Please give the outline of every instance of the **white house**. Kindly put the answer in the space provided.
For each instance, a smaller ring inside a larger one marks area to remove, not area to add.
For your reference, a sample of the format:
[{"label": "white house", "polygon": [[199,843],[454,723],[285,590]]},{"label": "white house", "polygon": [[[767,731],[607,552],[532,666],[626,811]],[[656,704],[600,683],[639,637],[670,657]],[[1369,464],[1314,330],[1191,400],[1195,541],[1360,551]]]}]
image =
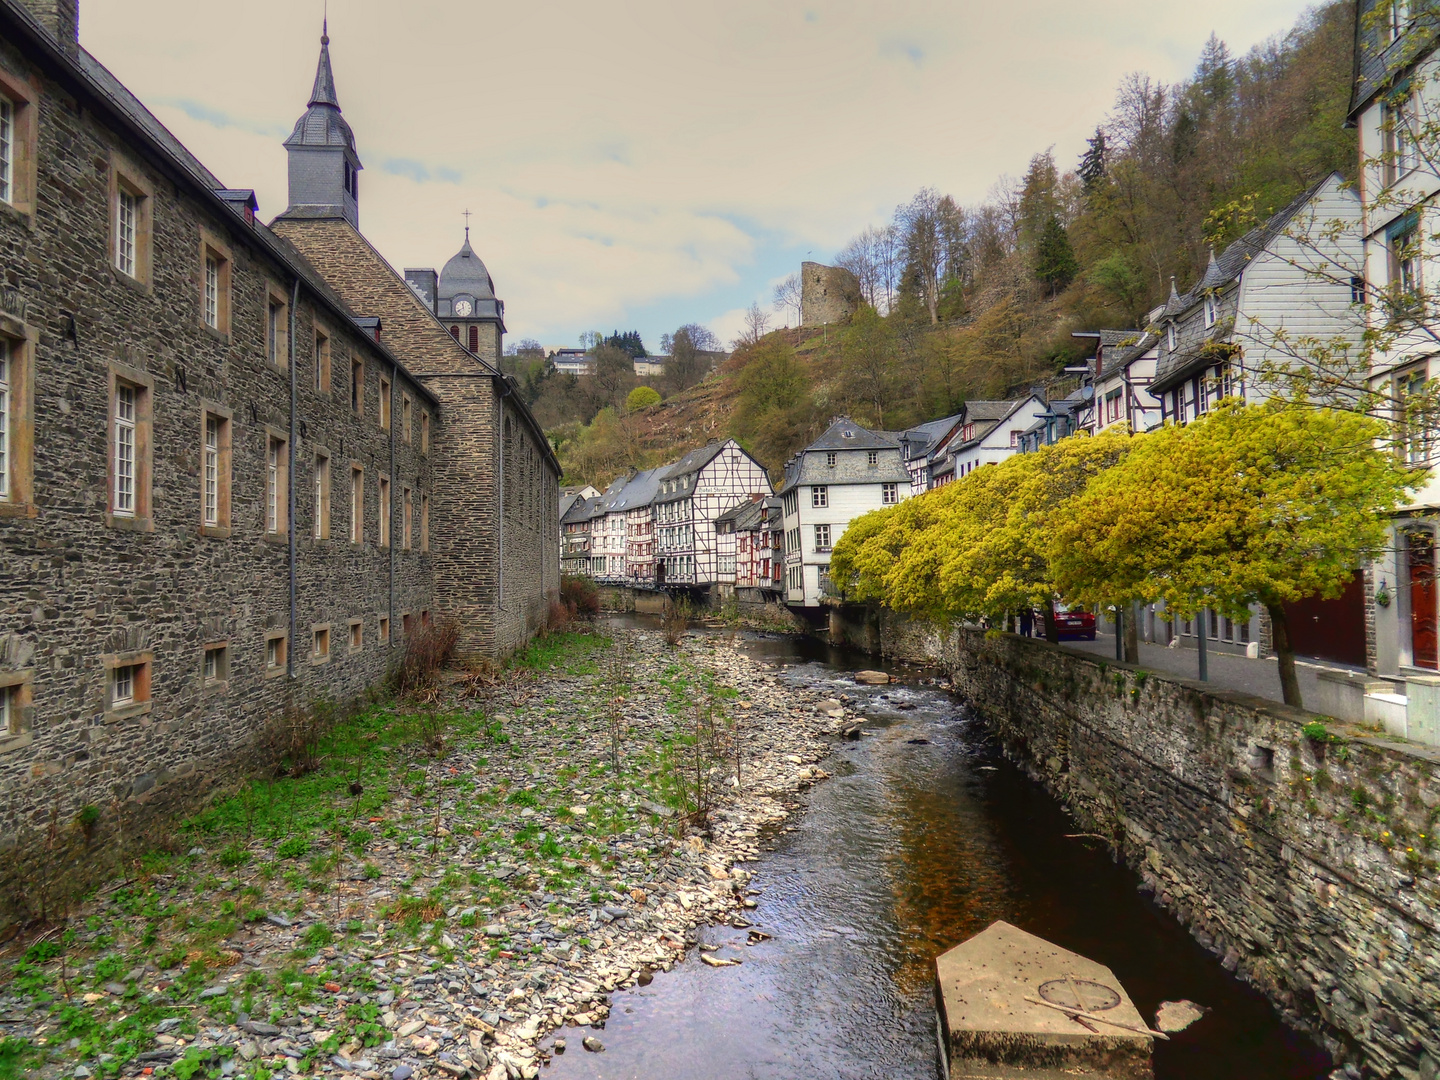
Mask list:
[{"label": "white house", "polygon": [[641,471],[633,477],[616,499],[614,509],[624,513],[625,540],[625,579],[627,584],[639,588],[653,588],[655,583],[655,563],[656,553],[654,501],[659,489],[660,476],[666,469],[662,467]]},{"label": "white house", "polygon": [[928,422],[902,432],[899,438],[903,461],[911,479],[911,494],[919,494],[931,488],[930,466],[932,454],[947,441],[964,419],[964,412],[956,414]]},{"label": "white house", "polygon": [[[1073,333],[1072,337],[1096,340],[1096,350],[1089,377],[1093,394],[1080,419],[1080,428],[1094,434],[1120,424],[1127,424],[1132,432],[1144,432],[1161,424],[1161,401],[1149,391],[1157,371],[1160,335],[1140,330],[1102,330]],[[1157,318],[1163,309],[1154,312]]]},{"label": "white house", "polygon": [[[688,453],[676,464],[661,471],[654,500],[656,537],[657,585],[705,587],[721,583],[715,522],[721,515],[757,494],[768,497],[773,491],[763,466],[732,440],[714,440],[706,446]],[[733,585],[733,549],[726,582]]]},{"label": "white house", "polygon": [[832,549],[854,517],[895,504],[911,495],[911,478],[903,462],[899,439],[890,434],[868,430],[842,416],[816,441],[787,462],[781,495],[785,542],[785,571],[783,597],[788,605],[814,607],[829,590],[829,566]]},{"label": "white house", "polygon": [[626,510],[620,503],[623,492],[636,474],[632,472],[616,479],[605,491],[600,513],[591,521],[590,544],[592,576],[597,581],[613,584],[623,584],[626,580]]},{"label": "white house", "polygon": [[938,487],[962,478],[983,464],[996,463],[1020,451],[1020,436],[1038,422],[1047,411],[1046,403],[1034,393],[1013,401],[978,401],[966,403],[962,420],[949,437],[931,456],[929,468],[932,487]]}]

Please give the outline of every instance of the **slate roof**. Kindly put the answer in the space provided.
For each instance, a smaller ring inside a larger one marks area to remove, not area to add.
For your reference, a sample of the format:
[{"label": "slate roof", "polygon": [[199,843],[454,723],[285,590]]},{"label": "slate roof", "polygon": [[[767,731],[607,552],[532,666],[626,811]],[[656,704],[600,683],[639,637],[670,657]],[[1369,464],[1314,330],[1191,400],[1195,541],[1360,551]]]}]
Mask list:
[{"label": "slate roof", "polygon": [[902,432],[899,439],[906,461],[928,456],[940,440],[944,439],[963,418],[964,413],[958,413],[953,415],[930,421]]},{"label": "slate roof", "polygon": [[966,402],[964,409],[964,416],[967,421],[977,421],[990,420],[1001,421],[1007,417],[1022,404],[1030,398],[1028,396],[1019,400],[1003,401],[979,400]]},{"label": "slate roof", "polygon": [[495,299],[493,280],[485,265],[471,247],[468,228],[460,251],[449,259],[440,273],[437,294],[439,299],[446,300],[462,294],[481,299]]},{"label": "slate roof", "polygon": [[355,153],[355,141],[353,132],[341,114],[335,87],[328,48],[329,38],[327,33],[322,33],[321,47],[316,76],[306,111],[297,122],[291,135],[284,143],[285,147],[300,146],[343,146]]},{"label": "slate roof", "polygon": [[1386,18],[1375,14],[1377,8],[1390,6],[1385,0],[1360,0],[1355,9],[1352,92],[1347,117],[1347,126],[1353,126],[1358,114],[1383,90],[1408,73],[1417,61],[1432,52],[1440,35],[1440,19],[1428,5],[1408,4],[1409,29],[1393,42],[1386,44]]},{"label": "slate roof", "polygon": [[633,476],[616,498],[613,507],[616,511],[628,511],[651,505],[659,489],[660,474],[665,470],[663,466],[658,468],[640,471]]},{"label": "slate roof", "polygon": [[764,509],[761,500],[752,500],[748,499],[730,510],[718,516],[715,522],[733,522],[737,532],[754,530],[760,527],[764,514]]},{"label": "slate roof", "polygon": [[894,433],[868,430],[846,417],[838,417],[818,439],[806,447],[807,451],[847,450],[899,448],[899,439]]},{"label": "slate roof", "polygon": [[593,520],[604,513],[605,499],[603,495],[587,499],[576,498],[574,502],[560,520],[562,524]]}]

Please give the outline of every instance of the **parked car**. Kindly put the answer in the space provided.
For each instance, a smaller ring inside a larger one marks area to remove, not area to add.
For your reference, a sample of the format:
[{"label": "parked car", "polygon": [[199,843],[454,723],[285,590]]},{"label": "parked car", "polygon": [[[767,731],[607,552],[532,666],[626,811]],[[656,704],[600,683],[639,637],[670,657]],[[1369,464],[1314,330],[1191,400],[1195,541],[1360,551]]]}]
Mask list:
[{"label": "parked car", "polygon": [[1096,616],[1092,613],[1080,610],[1064,610],[1057,607],[1055,617],[1059,640],[1096,640]]}]

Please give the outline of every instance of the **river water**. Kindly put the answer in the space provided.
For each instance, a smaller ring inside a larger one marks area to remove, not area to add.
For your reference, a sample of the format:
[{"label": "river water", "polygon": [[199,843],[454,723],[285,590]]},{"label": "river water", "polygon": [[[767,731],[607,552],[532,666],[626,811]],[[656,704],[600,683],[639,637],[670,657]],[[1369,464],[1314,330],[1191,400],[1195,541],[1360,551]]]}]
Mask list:
[{"label": "river water", "polygon": [[[877,665],[872,657],[835,650],[812,639],[741,636],[740,643],[752,656],[785,666],[781,679],[849,694],[870,718],[860,742],[840,742],[824,767],[834,775],[809,793],[807,806],[751,865],[760,906],[748,917],[772,939],[746,947],[744,929],[705,927],[701,941],[732,944],[725,955],[743,955],[741,966],[710,969],[692,949],[686,960],[645,987],[615,994],[606,1029],[564,1031],[569,1048],[541,1075],[552,1080],[790,1080],[933,1079],[937,1074],[932,978],[934,957],[1000,918],[1110,966],[1145,1016],[1153,1018],[1160,1001],[1187,998],[1212,1010],[1189,1030],[1156,1047],[1156,1080],[1308,1080],[1328,1074],[1328,1057],[1309,1040],[1285,1027],[1263,997],[1228,974],[1174,920],[1137,891],[1137,875],[1111,861],[1103,845],[1083,837],[1059,804],[1000,755],[980,724],[956,698],[927,685],[860,688],[845,673]],[[603,1053],[582,1052],[579,1039],[592,1033],[604,1042]]]}]

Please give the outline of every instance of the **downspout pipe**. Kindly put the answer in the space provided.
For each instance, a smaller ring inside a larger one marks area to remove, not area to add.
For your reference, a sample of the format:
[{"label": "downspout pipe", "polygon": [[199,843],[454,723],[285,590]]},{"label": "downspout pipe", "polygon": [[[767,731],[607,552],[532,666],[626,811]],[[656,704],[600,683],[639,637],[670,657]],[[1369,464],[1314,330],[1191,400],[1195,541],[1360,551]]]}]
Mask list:
[{"label": "downspout pipe", "polygon": [[[388,511],[390,519],[387,528],[389,543],[389,614],[391,628],[390,641],[393,648],[396,624],[395,606],[397,542],[394,525],[397,487],[396,466],[396,419],[394,406],[398,389],[398,364],[392,360],[392,376],[390,382],[390,400],[387,407],[389,422],[389,466],[390,504]],[[399,540],[403,541],[403,532]]]},{"label": "downspout pipe", "polygon": [[290,398],[287,449],[287,519],[289,578],[289,645],[287,649],[288,679],[296,678],[295,655],[298,643],[296,497],[296,446],[298,415],[298,382],[295,345],[296,321],[300,284],[298,277],[293,282],[288,318],[287,350],[290,381]]}]

